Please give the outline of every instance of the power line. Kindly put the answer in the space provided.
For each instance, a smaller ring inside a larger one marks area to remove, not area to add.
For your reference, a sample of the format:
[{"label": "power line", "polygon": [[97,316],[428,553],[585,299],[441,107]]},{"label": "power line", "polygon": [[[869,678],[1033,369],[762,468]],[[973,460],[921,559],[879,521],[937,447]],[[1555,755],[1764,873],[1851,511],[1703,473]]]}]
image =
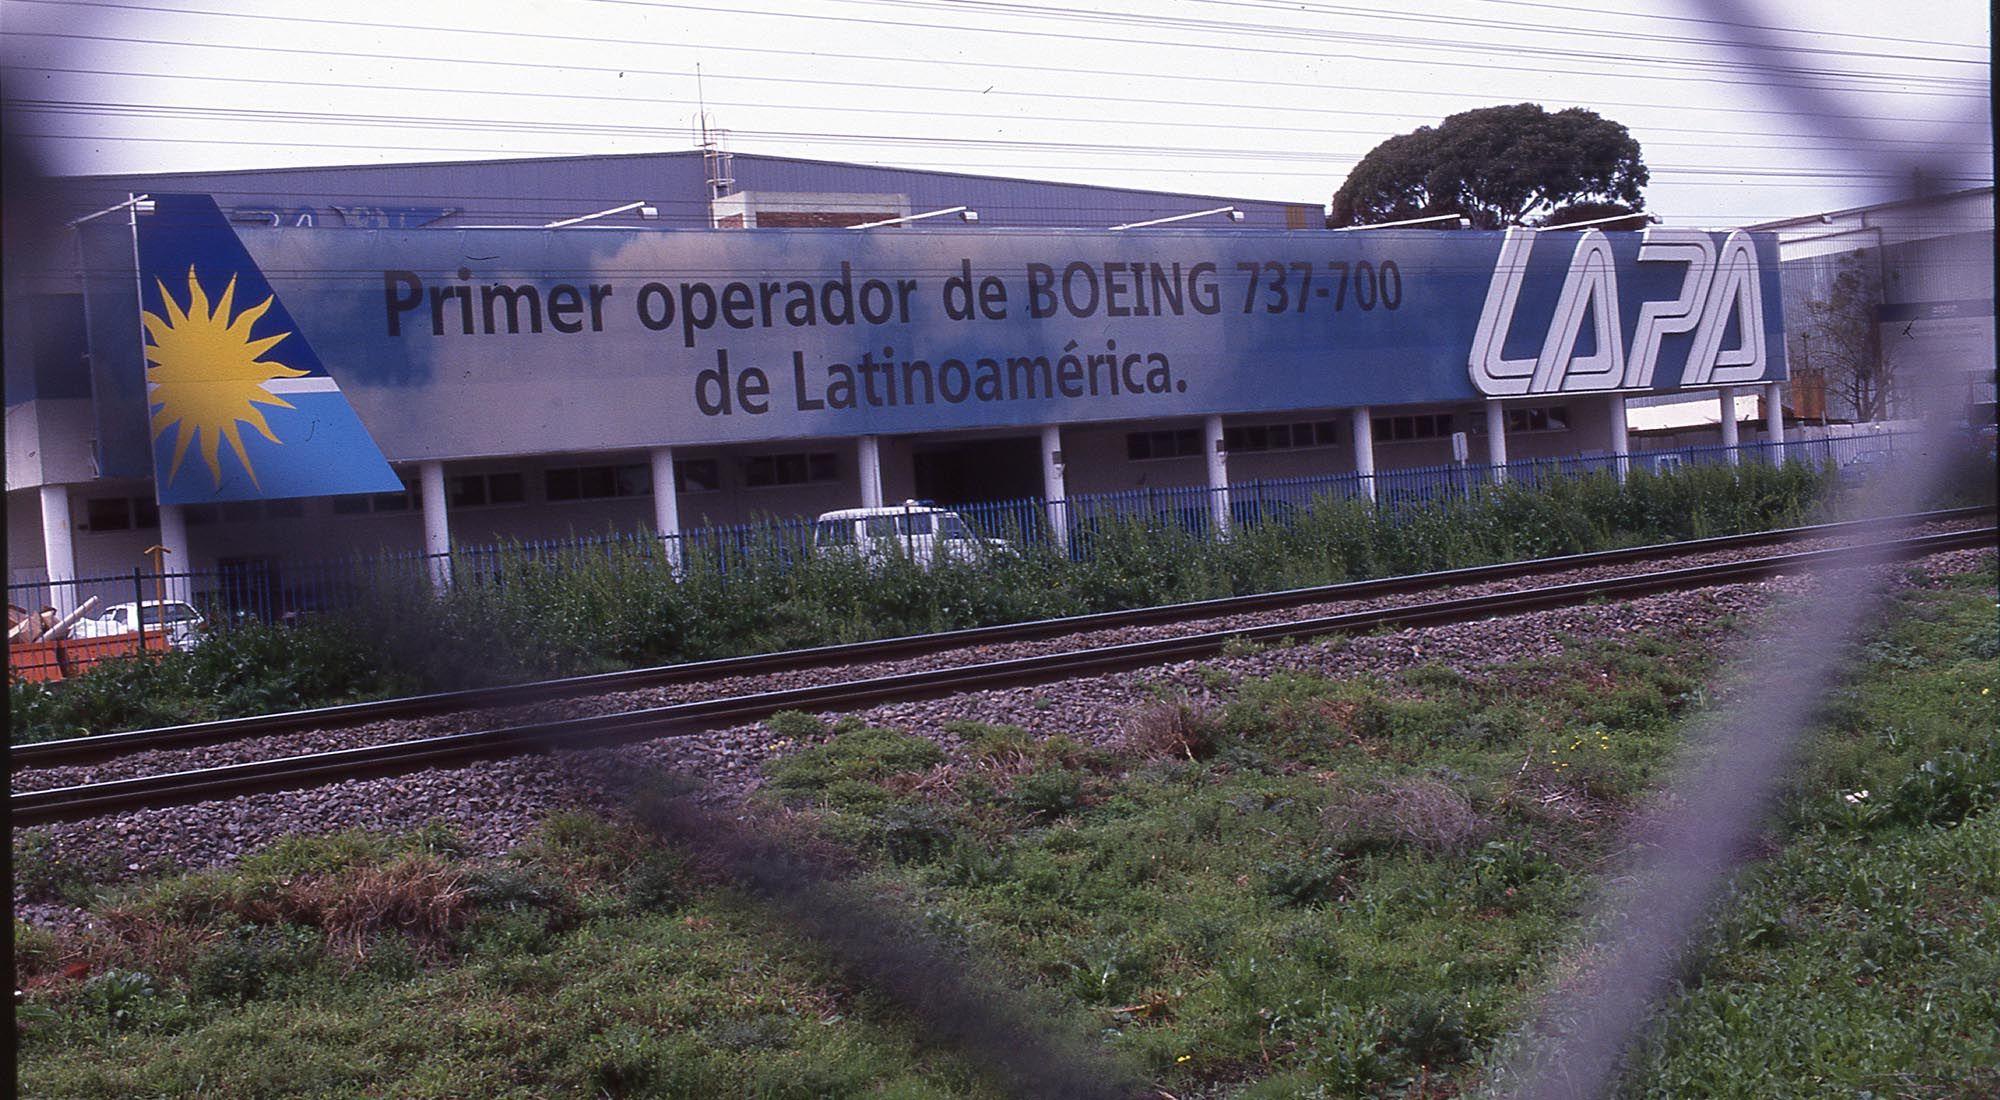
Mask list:
[{"label": "power line", "polygon": [[[32,99],[15,101],[18,108],[52,114],[67,113],[108,117],[228,118],[275,123],[329,123],[404,128],[521,132],[561,132],[637,136],[660,136],[675,132],[675,128],[598,122],[582,123],[548,120],[514,120],[426,114],[422,116],[198,106],[164,106],[134,103]],[[1214,124],[1182,120],[1083,119],[1028,115],[1027,121],[1035,121],[1213,130]],[[828,106],[808,108],[832,112],[982,119],[995,118],[987,114]],[[1282,134],[1324,135],[1333,134],[1376,136],[1379,130],[1246,125],[1233,127],[1233,132],[1258,131]],[[1991,148],[1990,143],[1950,142],[1918,138],[1876,138],[1881,143],[1974,151]],[[1721,134],[1743,138],[1792,138],[1807,140],[1807,135],[1685,129],[1681,132]],[[845,135],[820,132],[810,136],[849,138],[854,136],[887,144],[920,139],[895,135]],[[1656,141],[1654,147],[1714,148],[1713,143]],[[286,84],[362,88],[367,86],[342,82],[278,82]],[[249,80],[170,74],[173,79]],[[793,136],[782,132],[761,132],[762,137]],[[761,134],[752,130],[731,130],[738,136]],[[1006,116],[1006,122],[1023,121],[1023,116]],[[1768,143],[1757,146],[1760,151],[1771,149]],[[65,71],[34,67],[34,71]]]},{"label": "power line", "polygon": [[[648,70],[476,58],[444,58],[385,53],[360,54],[349,51],[233,44],[227,45],[145,37],[83,34],[79,32],[30,30],[22,33],[53,37],[187,48],[227,49],[263,53],[294,53],[315,56],[342,56],[438,63],[622,73],[636,71],[651,75],[662,75]],[[353,26],[373,30],[409,30],[443,33],[491,34],[573,41],[580,36],[550,35],[528,35],[524,32],[433,27],[271,15],[253,12],[220,12],[149,8],[142,5],[111,4],[108,0],[91,0],[93,6],[110,6],[227,18]],[[1855,73],[1850,70],[1829,70],[1824,74],[1833,79],[1867,82],[1958,84],[1965,90],[1904,90],[1904,94],[1938,97],[1984,97],[1984,82],[1951,78],[1929,78],[1888,74]],[[1330,56],[1375,62],[1378,57],[1307,51],[1163,42],[1149,42],[1164,47],[1256,53],[1263,56],[1299,57],[1322,61]],[[1540,76],[1555,72],[1577,75],[1608,75],[1599,71],[1436,60],[1425,64],[1483,71],[1529,73]],[[1134,43],[1128,38],[1082,35],[1062,35],[1049,32],[971,27],[965,28],[1041,38],[1063,38],[1080,42],[1115,42],[1126,47]],[[1748,80],[1719,80],[1713,77],[1650,74],[1641,79],[1686,83],[1718,83],[1747,87],[1792,86]],[[885,25],[905,28],[928,29],[926,25],[889,20],[847,20],[807,13],[792,13],[770,17],[794,20],[814,20]],[[1626,55],[1607,56],[1587,55],[1589,60],[1622,65],[1660,63],[1658,59]],[[681,4],[680,9],[743,15],[740,10]],[[605,4],[643,4],[643,0],[587,0]],[[1700,63],[1687,59],[1677,59],[1674,68],[1701,67]],[[1466,49],[1461,44],[1440,42],[1434,49]],[[845,55],[857,60],[905,60],[858,55]],[[581,36],[581,41],[604,45],[606,40],[592,36]],[[26,3],[48,3],[52,0],[17,0]],[[823,59],[826,54],[812,54]],[[664,44],[644,43],[656,47]]]}]

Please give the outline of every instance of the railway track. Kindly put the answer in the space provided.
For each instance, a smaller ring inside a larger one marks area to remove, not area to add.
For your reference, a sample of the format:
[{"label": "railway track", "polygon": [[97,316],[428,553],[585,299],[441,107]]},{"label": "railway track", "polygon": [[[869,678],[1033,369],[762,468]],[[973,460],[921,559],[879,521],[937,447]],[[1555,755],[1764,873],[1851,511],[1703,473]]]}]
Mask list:
[{"label": "railway track", "polygon": [[482,689],[440,693],[145,730],[96,735],[11,747],[11,770],[83,764],[156,749],[187,748],[243,739],[482,709],[516,707],[593,695],[932,655],[937,653],[1126,627],[1185,622],[1334,602],[1404,595],[1505,580],[1525,575],[1612,566],[1976,518],[1991,510],[1974,507],[1636,547],[1104,613],[720,659]]},{"label": "railway track", "polygon": [[[1835,565],[1906,559],[1949,550],[1993,545],[1995,527],[1966,530],[1479,595],[900,674],[705,700],[620,713],[536,723],[209,768],[12,794],[9,804],[17,826],[72,820],[138,808],[169,806],[345,780],[386,776],[523,754],[598,748],[702,732],[758,721],[780,710],[841,711],[894,701],[1036,684],[1211,656],[1234,640],[1257,642],[1482,619],[1597,600],[1747,581],[1782,573]],[[1351,595],[1354,586],[1334,586]]]}]

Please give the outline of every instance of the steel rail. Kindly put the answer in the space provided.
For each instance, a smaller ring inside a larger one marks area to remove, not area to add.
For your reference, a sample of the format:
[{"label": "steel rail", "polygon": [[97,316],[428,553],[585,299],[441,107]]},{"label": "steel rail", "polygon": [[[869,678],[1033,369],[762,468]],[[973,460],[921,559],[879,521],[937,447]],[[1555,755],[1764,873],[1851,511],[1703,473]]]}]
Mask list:
[{"label": "steel rail", "polygon": [[1860,564],[1915,557],[1951,549],[1993,545],[1995,527],[1631,575],[1196,634],[680,704],[610,715],[561,720],[205,769],[13,794],[9,805],[16,826],[80,819],[123,810],[160,807],[395,774],[516,755],[610,747],[637,741],[692,734],[761,720],[781,710],[851,710],[885,702],[1032,685],[1214,655],[1233,640],[1253,642],[1487,618],[1613,597],[1619,598],[1747,580],[1787,571],[1849,562]]},{"label": "steel rail", "polygon": [[85,763],[152,749],[189,747],[238,739],[483,708],[513,707],[586,695],[883,660],[1005,642],[1042,639],[1073,633],[1208,618],[1317,603],[1401,594],[1494,581],[1527,574],[1612,565],[1971,518],[1992,512],[1991,507],[1969,507],[1543,558],[1134,609],[700,661],[489,688],[454,691],[175,726],[77,737],[10,747],[10,769]]}]

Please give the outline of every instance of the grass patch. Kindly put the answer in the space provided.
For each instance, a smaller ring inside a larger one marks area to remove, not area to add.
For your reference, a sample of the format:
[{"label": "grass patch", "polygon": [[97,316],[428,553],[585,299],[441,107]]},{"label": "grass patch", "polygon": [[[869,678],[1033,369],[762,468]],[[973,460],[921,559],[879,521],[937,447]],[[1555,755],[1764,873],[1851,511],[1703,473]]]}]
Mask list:
[{"label": "grass patch", "polygon": [[[1129,743],[1114,754],[1004,726],[956,723],[954,757],[906,733],[790,715],[770,727],[799,747],[768,766],[767,827],[811,843],[843,840],[856,889],[912,915],[980,980],[1026,988],[1104,1048],[1144,1089],[1216,1097],[1467,1095],[1576,941],[1617,825],[1658,778],[1719,646],[1706,627],[1656,637],[1568,645],[1555,657],[1468,671],[1428,667],[1377,680],[1340,682],[1296,674],[1243,683],[1217,707],[1162,699],[1128,717]],[[563,814],[503,860],[472,860],[441,832],[394,838],[355,834],[282,844],[227,874],[168,876],[101,901],[92,933],[58,938],[16,928],[23,1089],[42,1097],[193,1092],[230,1096],[1001,1096],[1001,1087],[705,869],[700,851],[666,851],[624,826]],[[1991,1037],[2000,1021],[2000,820],[1989,773],[2000,651],[1989,651],[1992,571],[1911,593],[1877,644],[1896,648],[1855,677],[1786,794],[1778,854],[1745,875],[1635,1057],[1627,1096],[1991,1095],[1997,1078]]]}]

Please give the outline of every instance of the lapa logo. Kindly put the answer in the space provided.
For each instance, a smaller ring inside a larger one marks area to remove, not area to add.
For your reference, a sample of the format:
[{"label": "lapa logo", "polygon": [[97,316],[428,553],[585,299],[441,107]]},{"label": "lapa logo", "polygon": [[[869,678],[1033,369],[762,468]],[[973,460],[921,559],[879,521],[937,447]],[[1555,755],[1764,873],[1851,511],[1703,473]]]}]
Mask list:
[{"label": "lapa logo", "polygon": [[402,484],[284,302],[209,196],[157,195],[153,212],[137,219],[141,339],[152,431],[156,493],[160,504],[190,504],[402,490]]},{"label": "lapa logo", "polygon": [[[1679,382],[1682,387],[1738,384],[1763,380],[1767,365],[1759,262],[1749,234],[1730,231],[1718,246],[1713,234],[1693,229],[1649,229],[1642,237],[1636,260],[1643,264],[1682,264],[1686,267],[1677,298],[1642,303],[1631,333],[1630,354],[1624,339],[1617,267],[1609,238],[1599,230],[1585,230],[1578,238],[1538,355],[1509,359],[1505,354],[1537,232],[1508,229],[1491,279],[1469,357],[1470,376],[1477,390],[1489,397],[1652,388],[1667,337],[1692,332]],[[1723,347],[1733,319],[1737,338],[1735,347]],[[1577,352],[1588,325],[1590,351]]]}]

